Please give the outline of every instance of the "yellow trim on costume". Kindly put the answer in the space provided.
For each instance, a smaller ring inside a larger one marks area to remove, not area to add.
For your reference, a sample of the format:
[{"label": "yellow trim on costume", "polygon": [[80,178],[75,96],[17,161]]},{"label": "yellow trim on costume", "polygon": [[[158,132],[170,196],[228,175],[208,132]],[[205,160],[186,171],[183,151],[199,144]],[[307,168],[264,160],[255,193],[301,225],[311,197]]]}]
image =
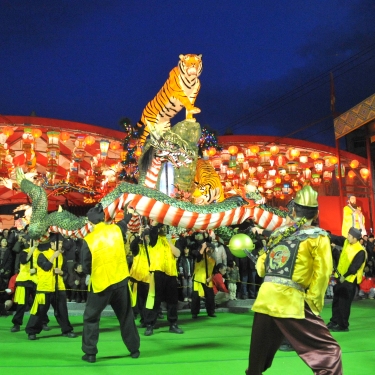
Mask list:
[{"label": "yellow trim on costume", "polygon": [[194,291],[198,291],[198,295],[201,297],[204,297],[204,290],[202,284],[202,283],[194,281],[193,285],[193,289]]},{"label": "yellow trim on costume", "polygon": [[37,314],[39,304],[44,305],[45,303],[45,294],[43,293],[37,293],[35,297],[33,305],[30,311],[30,314],[35,315]]},{"label": "yellow trim on costume", "polygon": [[150,276],[150,283],[149,290],[146,303],[146,308],[149,309],[153,309],[155,300],[155,284],[154,273],[152,272]]},{"label": "yellow trim on costume", "polygon": [[24,305],[25,303],[25,287],[23,286],[17,286],[16,289],[14,298],[14,302],[20,305]]},{"label": "yellow trim on costume", "polygon": [[137,298],[137,289],[138,283],[134,282],[135,283],[129,282],[128,284],[130,296],[131,305],[133,308],[136,304]]}]

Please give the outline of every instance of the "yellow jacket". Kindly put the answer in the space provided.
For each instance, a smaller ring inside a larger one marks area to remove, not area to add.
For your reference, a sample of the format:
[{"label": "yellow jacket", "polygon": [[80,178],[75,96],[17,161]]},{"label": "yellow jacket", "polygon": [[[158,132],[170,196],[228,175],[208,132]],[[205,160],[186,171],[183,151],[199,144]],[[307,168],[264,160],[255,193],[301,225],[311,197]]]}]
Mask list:
[{"label": "yellow jacket", "polygon": [[[25,264],[20,263],[20,271],[16,279],[16,282],[32,281],[33,282],[36,284],[37,284],[37,275],[36,273],[32,275],[30,273],[30,261]],[[29,247],[28,249],[25,249],[22,251],[28,254],[30,250]],[[34,267],[35,269],[36,267],[36,262]],[[34,255],[35,251],[34,251],[33,256],[34,258]]]},{"label": "yellow jacket", "polygon": [[170,245],[166,237],[162,236],[159,235],[159,239],[161,236],[161,240],[165,241],[167,245],[165,247],[165,254],[164,271],[167,275],[172,276],[176,276],[176,278],[178,274],[177,269],[177,260],[173,253],[172,252]]},{"label": "yellow jacket", "polygon": [[[133,259],[133,263],[130,272],[130,276],[136,280],[142,282],[149,283],[150,281],[150,268],[148,262],[146,250],[143,244],[139,244],[139,252]],[[149,245],[147,248],[149,252],[153,250],[152,249]]]},{"label": "yellow jacket", "polygon": [[161,271],[165,273],[170,276],[177,276],[177,271],[176,260],[173,254],[167,238],[164,236],[159,235],[157,242],[154,247],[148,246],[150,258],[150,271]]},{"label": "yellow jacket", "polygon": [[[344,244],[339,260],[338,264],[337,269],[342,276],[346,274],[354,258],[360,251],[364,251],[366,255],[366,251],[364,249],[360,242],[356,242],[355,244],[349,244],[348,240],[345,240]],[[360,284],[362,280],[363,272],[365,266],[366,260],[366,256],[365,256],[365,260],[361,266],[358,270],[356,274],[345,277],[345,280],[352,283],[355,282],[358,284]],[[335,277],[338,277],[337,273]]]},{"label": "yellow jacket", "polygon": [[93,231],[84,238],[88,246],[92,256],[92,262],[90,282],[89,288],[93,290],[94,293],[99,293],[112,285],[120,282],[129,276],[129,272],[125,253],[124,242],[121,230],[117,225],[113,224],[109,225],[102,222],[96,225]]},{"label": "yellow jacket", "polygon": [[366,234],[365,227],[365,218],[360,209],[354,210],[350,207],[348,205],[344,207],[343,212],[342,232],[342,236],[346,237],[348,236],[348,232],[351,227],[362,230],[362,235]]},{"label": "yellow jacket", "polygon": [[[200,262],[196,262],[194,268],[193,282],[198,282],[206,285],[206,279],[212,275],[215,264],[215,260],[211,257],[207,257],[207,275],[206,272],[206,264],[204,255],[203,253],[203,258]],[[207,286],[211,288],[213,287],[213,284],[212,279]]]},{"label": "yellow jacket", "polygon": [[[63,263],[63,257],[61,253],[56,259],[54,259],[52,268],[48,271],[43,270],[38,264],[38,261],[35,261],[34,265],[36,266],[37,272],[37,292],[55,292],[56,288],[56,278],[58,282],[57,289],[61,291],[66,290],[64,281],[61,275],[54,275],[54,269],[58,266],[61,270]],[[51,258],[55,251],[56,250],[50,249],[40,252],[36,255],[38,259],[43,256],[48,260]]]},{"label": "yellow jacket", "polygon": [[[252,309],[253,311],[269,315],[274,317],[303,319],[305,317],[304,310],[304,304],[307,303],[315,315],[319,315],[324,305],[324,296],[333,267],[330,241],[328,236],[324,235],[314,235],[314,229],[310,229],[305,231],[309,237],[300,242],[292,277],[292,281],[302,289],[301,291],[294,287],[271,282],[263,282],[260,288],[259,292]],[[258,260],[256,266],[257,271],[260,277],[265,277],[265,262],[267,254],[263,254]],[[324,233],[319,227],[315,229]]]}]

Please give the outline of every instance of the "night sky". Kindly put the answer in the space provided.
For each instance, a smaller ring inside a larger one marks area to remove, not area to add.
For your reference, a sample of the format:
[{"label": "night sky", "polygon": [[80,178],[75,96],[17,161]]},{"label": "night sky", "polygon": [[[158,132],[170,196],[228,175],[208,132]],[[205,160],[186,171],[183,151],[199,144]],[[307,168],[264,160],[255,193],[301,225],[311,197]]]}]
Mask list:
[{"label": "night sky", "polygon": [[[179,1],[109,0],[34,1],[0,0],[0,19],[1,83],[0,114],[5,115],[29,115],[34,110],[37,116],[76,121],[120,130],[118,123],[122,117],[129,117],[134,124],[139,120],[143,109],[163,85],[171,69],[177,65],[179,54],[194,53],[203,54],[203,71],[200,77],[201,87],[196,103],[202,112],[195,116],[201,125],[208,125],[220,135],[224,133],[287,136],[334,145],[333,121],[330,117],[330,71],[334,76],[336,112],[343,113],[375,92],[375,2],[371,0],[324,0],[309,1],[293,0]],[[183,118],[181,113],[171,124]]]}]

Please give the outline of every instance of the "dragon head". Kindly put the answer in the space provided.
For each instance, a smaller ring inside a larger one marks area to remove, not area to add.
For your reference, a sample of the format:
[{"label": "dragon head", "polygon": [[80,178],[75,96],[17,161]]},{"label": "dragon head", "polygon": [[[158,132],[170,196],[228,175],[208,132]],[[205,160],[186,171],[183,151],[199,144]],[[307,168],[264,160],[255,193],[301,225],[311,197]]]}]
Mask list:
[{"label": "dragon head", "polygon": [[155,150],[155,155],[163,161],[169,161],[177,168],[188,165],[188,164],[192,163],[194,156],[193,152],[189,148],[188,143],[175,133],[171,131],[167,131],[163,136],[158,139],[153,138],[150,140],[151,146],[153,146]]},{"label": "dragon head", "polygon": [[37,175],[37,173],[24,173],[23,169],[19,167],[17,168],[16,169],[16,180],[18,185],[21,186],[21,182],[25,179],[29,181],[34,183],[35,182],[34,179]]}]

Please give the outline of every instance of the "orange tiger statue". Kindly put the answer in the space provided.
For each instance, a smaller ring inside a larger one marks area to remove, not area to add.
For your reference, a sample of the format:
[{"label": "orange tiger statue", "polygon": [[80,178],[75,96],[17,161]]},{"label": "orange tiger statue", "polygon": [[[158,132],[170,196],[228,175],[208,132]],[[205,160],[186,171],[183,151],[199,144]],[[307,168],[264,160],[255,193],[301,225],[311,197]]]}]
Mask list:
[{"label": "orange tiger statue", "polygon": [[220,202],[224,200],[224,191],[219,176],[211,164],[206,160],[198,159],[197,163],[195,179],[194,180],[195,186],[195,190],[192,195],[193,203],[199,205],[205,205],[216,202]]},{"label": "orange tiger statue", "polygon": [[178,66],[172,69],[166,82],[154,98],[147,104],[137,125],[141,129],[140,142],[142,146],[149,135],[158,139],[171,128],[170,119],[176,115],[184,106],[186,110],[186,120],[195,121],[193,114],[200,112],[200,109],[194,106],[196,98],[200,89],[200,82],[198,78],[202,71],[202,55],[191,54],[181,55]]}]

